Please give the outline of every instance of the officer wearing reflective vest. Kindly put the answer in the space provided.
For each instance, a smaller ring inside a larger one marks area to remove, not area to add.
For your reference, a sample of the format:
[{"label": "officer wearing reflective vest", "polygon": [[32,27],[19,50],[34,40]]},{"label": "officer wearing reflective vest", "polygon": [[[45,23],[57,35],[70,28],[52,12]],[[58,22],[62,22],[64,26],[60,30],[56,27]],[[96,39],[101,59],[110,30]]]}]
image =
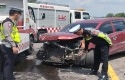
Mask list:
[{"label": "officer wearing reflective vest", "polygon": [[85,52],[87,52],[89,43],[91,42],[91,43],[95,44],[94,55],[94,64],[92,69],[91,70],[91,74],[93,75],[97,75],[98,70],[101,62],[102,60],[103,66],[102,64],[102,69],[101,73],[102,75],[100,79],[98,80],[108,80],[108,74],[107,76],[108,66],[108,60],[109,48],[112,44],[112,42],[110,38],[107,36],[109,35],[107,35],[102,32],[101,31],[90,28],[86,28],[84,29],[80,28],[80,25],[79,24],[75,26],[69,30],[69,32],[74,33],[81,36],[81,34],[84,38],[85,44]]},{"label": "officer wearing reflective vest", "polygon": [[0,72],[0,76],[1,78],[0,80],[15,80],[14,75],[13,77],[13,72],[16,56],[17,53],[18,55],[18,49],[19,51],[18,47],[18,43],[22,40],[20,40],[20,35],[17,28],[16,23],[16,22],[19,18],[21,15],[21,11],[20,9],[12,8],[9,12],[9,17],[7,18],[1,23],[0,28],[0,37],[1,43],[0,54],[2,54],[3,55],[2,60],[3,60],[2,65]]}]

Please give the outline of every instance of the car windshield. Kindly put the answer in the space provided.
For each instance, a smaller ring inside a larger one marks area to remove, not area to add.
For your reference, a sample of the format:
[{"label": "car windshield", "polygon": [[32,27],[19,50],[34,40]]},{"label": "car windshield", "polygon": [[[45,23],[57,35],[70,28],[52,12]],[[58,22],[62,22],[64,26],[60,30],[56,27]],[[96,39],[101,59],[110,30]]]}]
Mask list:
[{"label": "car windshield", "polygon": [[77,25],[80,25],[81,28],[94,28],[99,24],[97,23],[72,23],[74,24],[70,24],[64,27],[61,31],[62,32],[69,32],[69,30],[73,27]]}]

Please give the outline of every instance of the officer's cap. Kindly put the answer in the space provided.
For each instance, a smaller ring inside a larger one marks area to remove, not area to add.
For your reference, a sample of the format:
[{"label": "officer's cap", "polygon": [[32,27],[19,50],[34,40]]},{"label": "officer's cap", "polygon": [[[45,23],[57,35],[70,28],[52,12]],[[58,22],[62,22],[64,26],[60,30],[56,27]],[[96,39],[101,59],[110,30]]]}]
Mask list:
[{"label": "officer's cap", "polygon": [[79,29],[80,31],[80,24],[77,25],[73,27],[69,30],[70,33],[74,33],[78,31]]}]

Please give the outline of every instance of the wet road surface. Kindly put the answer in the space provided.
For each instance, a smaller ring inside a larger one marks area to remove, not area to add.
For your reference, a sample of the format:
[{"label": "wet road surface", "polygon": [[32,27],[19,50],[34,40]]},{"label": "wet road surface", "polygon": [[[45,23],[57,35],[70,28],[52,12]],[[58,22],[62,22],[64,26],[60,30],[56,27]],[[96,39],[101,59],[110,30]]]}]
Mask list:
[{"label": "wet road surface", "polygon": [[[31,59],[31,61],[27,61],[17,65],[15,69],[16,73],[15,73],[17,80],[71,80],[69,79],[74,80],[85,80],[85,76],[81,74],[85,74],[85,72],[83,72],[82,68],[74,68],[76,67],[72,68],[68,67],[64,68],[60,68],[55,66],[49,65],[45,64],[47,65],[41,65],[36,67],[33,62]],[[84,76],[81,78],[79,77]]]},{"label": "wet road surface", "polygon": [[[88,75],[90,71],[90,69],[86,69],[78,66],[68,67],[70,66],[60,67],[62,66],[57,66],[49,64],[42,64],[39,66],[35,66],[35,55],[39,49],[41,45],[39,44],[35,44],[35,50],[33,54],[28,57],[29,58],[16,65],[14,74],[16,78],[16,80],[97,80],[98,78],[101,74],[99,72],[97,76],[92,75]],[[123,64],[123,60],[125,63],[124,59],[125,61],[125,55],[123,54],[119,54],[121,55],[117,55],[111,56],[109,63],[111,63],[115,69],[118,74],[119,74],[120,80],[124,80],[125,74],[124,76],[125,71],[125,65]],[[116,61],[120,61],[119,64],[121,65],[119,70],[119,66],[117,66]],[[120,70],[122,70],[122,74],[121,72]],[[124,69],[122,69],[123,67]]]}]

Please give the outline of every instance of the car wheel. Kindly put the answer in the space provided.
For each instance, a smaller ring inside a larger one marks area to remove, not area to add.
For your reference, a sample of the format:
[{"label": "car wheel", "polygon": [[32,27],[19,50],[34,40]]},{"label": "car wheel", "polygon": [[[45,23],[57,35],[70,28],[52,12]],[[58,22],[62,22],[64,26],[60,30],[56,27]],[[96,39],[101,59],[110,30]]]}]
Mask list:
[{"label": "car wheel", "polygon": [[94,63],[94,50],[90,50],[87,54],[86,52],[85,63],[85,67],[90,68],[92,68]]},{"label": "car wheel", "polygon": [[40,65],[44,60],[47,56],[46,52],[44,51],[44,47],[41,47],[37,54],[36,55],[35,63],[36,65]]},{"label": "car wheel", "polygon": [[40,42],[39,37],[43,34],[47,32],[43,31],[39,31],[37,35],[37,42]]},{"label": "car wheel", "polygon": [[36,55],[36,58],[40,60],[42,60],[46,58],[46,53],[43,48],[43,46],[38,52]]}]

